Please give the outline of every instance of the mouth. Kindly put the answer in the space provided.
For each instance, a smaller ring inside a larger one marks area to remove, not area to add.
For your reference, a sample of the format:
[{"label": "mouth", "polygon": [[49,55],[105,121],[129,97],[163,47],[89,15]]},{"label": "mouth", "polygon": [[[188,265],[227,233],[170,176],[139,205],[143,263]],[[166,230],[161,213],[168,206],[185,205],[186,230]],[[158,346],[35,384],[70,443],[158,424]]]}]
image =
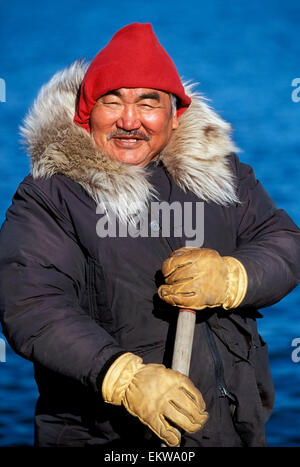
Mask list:
[{"label": "mouth", "polygon": [[144,138],[138,137],[127,136],[121,135],[123,136],[116,136],[112,138],[111,139],[115,145],[121,148],[129,148],[134,149],[140,146],[145,140]]}]

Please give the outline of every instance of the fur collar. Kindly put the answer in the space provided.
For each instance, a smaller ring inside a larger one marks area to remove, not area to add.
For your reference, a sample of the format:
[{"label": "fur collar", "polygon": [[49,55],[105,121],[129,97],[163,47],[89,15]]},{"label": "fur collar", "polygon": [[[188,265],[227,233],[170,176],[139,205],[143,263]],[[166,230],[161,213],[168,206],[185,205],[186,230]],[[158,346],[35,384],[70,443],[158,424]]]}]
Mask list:
[{"label": "fur collar", "polygon": [[[87,65],[81,61],[77,61],[68,68],[54,75],[50,82],[43,86],[36,100],[24,120],[21,133],[31,159],[31,172],[34,178],[47,177],[60,173],[65,175],[81,185],[95,201],[97,204],[108,205],[125,221],[139,210],[143,210],[155,195],[154,191],[147,178],[147,169],[130,166],[111,160],[101,152],[90,135],[83,129],[73,123],[76,99]],[[192,106],[179,118],[179,128],[174,131],[172,137],[160,156],[162,162],[177,184],[184,190],[190,190],[203,200],[225,205],[237,202],[233,177],[228,165],[227,155],[237,150],[230,136],[231,128],[229,124],[220,118],[207,104],[204,99],[192,91],[192,86],[186,86],[186,91],[192,98]]]}]

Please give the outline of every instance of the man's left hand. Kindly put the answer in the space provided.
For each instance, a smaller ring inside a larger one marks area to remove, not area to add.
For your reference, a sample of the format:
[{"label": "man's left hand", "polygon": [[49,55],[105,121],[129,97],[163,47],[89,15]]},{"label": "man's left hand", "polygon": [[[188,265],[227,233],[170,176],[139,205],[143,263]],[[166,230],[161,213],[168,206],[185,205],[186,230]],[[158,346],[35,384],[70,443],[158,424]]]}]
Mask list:
[{"label": "man's left hand", "polygon": [[248,282],[247,273],[242,263],[235,258],[228,256],[223,257],[215,250],[205,248],[183,247],[173,252],[169,258],[165,260],[162,266],[162,271],[167,285],[160,286],[158,293],[163,300],[172,305],[182,308],[188,308],[197,310],[222,306],[225,309],[237,308],[241,303],[246,295]]}]

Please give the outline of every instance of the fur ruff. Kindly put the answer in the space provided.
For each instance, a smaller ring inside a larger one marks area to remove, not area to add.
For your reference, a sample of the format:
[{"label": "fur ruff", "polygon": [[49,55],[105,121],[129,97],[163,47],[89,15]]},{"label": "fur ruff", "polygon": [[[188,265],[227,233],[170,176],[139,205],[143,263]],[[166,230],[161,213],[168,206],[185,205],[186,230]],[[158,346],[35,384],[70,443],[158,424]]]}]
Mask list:
[{"label": "fur ruff", "polygon": [[[31,172],[34,178],[49,177],[55,174],[64,174],[82,186],[99,206],[108,207],[124,222],[131,221],[136,213],[145,209],[151,199],[155,198],[155,191],[147,179],[147,169],[128,165],[112,160],[97,147],[91,135],[73,122],[78,91],[88,65],[81,61],[76,61],[68,68],[55,74],[49,82],[41,88],[39,95],[24,120],[20,131],[31,160]],[[192,103],[188,110],[179,118],[179,127],[174,131],[170,140],[160,155],[160,159],[177,184],[185,191],[189,190],[205,201],[226,205],[238,202],[235,191],[234,179],[228,165],[228,155],[237,150],[230,137],[231,126],[216,114],[207,104],[204,98],[193,92],[191,85],[185,85],[186,92],[192,99]]]}]

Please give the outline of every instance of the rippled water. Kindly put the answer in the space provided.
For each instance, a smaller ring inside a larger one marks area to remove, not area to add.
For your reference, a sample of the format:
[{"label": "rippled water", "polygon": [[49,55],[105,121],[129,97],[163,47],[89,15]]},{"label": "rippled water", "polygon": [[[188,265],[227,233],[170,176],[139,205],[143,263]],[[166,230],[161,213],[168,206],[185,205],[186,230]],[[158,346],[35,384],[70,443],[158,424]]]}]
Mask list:
[{"label": "rippled water", "polygon": [[[0,3],[1,28],[0,77],[6,81],[6,102],[0,102],[0,155],[1,159],[0,200],[0,223],[4,219],[5,211],[18,184],[28,172],[29,162],[19,145],[18,126],[41,85],[56,72],[80,57],[91,59],[107,42],[117,29],[134,21],[151,22],[157,35],[176,63],[181,76],[199,83],[198,89],[211,100],[211,105],[227,120],[233,124],[235,141],[243,151],[240,155],[242,160],[253,165],[256,173],[278,206],[287,210],[296,223],[300,226],[299,193],[300,171],[300,141],[299,130],[300,104],[292,101],[292,80],[300,76],[300,51],[299,30],[300,10],[299,1],[255,1],[250,2],[213,0],[209,2],[199,0],[183,2],[154,0],[146,4],[133,0],[128,4],[117,1],[111,6],[109,2],[90,1],[84,5],[80,1],[42,3],[31,0],[15,6],[12,2]],[[270,446],[300,446],[300,363],[293,363],[291,358],[293,338],[300,337],[300,289],[298,288],[279,303],[263,311],[264,317],[259,323],[261,333],[269,345],[270,359],[277,393],[274,413],[267,425],[268,442]],[[31,364],[15,354],[6,343],[6,362],[0,362],[0,446],[32,445],[34,404],[37,396]]]}]

